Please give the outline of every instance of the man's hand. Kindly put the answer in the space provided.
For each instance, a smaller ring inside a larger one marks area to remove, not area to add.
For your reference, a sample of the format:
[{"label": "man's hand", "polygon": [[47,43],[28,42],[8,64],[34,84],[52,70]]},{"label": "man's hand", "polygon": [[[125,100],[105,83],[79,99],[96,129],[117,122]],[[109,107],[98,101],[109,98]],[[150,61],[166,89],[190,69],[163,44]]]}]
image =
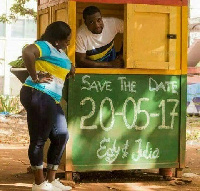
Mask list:
[{"label": "man's hand", "polygon": [[82,68],[123,68],[124,66],[123,56],[121,55],[120,55],[114,60],[109,62],[105,61],[102,62],[98,61],[89,60],[86,56],[86,54],[81,53],[77,53],[76,51],[76,66]]},{"label": "man's hand", "polygon": [[115,60],[111,61],[112,67],[115,68],[123,68],[124,67],[124,63],[123,56],[121,55],[119,55]]}]

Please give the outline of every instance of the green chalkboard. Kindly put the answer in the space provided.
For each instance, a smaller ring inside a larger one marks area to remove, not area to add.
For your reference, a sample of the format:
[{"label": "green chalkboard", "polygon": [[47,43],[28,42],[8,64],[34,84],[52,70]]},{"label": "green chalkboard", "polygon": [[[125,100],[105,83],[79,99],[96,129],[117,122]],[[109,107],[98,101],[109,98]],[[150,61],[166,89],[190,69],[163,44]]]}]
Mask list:
[{"label": "green chalkboard", "polygon": [[180,122],[180,100],[181,96],[180,83],[180,76],[150,75],[127,75],[77,74],[75,81],[70,79],[68,89],[68,114],[67,118],[70,135],[73,140],[72,153],[72,159],[75,171],[96,170],[131,169],[138,168],[147,168],[178,167],[179,156]]}]

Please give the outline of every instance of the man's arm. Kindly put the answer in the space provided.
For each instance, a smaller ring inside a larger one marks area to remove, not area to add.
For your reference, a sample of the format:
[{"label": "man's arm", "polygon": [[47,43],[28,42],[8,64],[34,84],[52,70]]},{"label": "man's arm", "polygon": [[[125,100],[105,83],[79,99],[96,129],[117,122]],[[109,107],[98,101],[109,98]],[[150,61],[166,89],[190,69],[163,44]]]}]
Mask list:
[{"label": "man's arm", "polygon": [[121,57],[118,58],[110,62],[102,62],[94,61],[87,59],[86,54],[84,53],[80,53],[76,52],[76,67],[81,68],[123,68],[124,64],[123,58]]}]

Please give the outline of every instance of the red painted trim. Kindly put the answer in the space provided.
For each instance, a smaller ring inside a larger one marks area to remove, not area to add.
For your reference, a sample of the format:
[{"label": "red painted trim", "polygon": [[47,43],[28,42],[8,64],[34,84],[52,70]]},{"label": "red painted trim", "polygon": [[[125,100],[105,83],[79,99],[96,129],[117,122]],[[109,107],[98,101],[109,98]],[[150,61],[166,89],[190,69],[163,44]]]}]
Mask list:
[{"label": "red painted trim", "polygon": [[200,72],[200,68],[198,67],[188,67],[188,74],[198,74],[199,76]]},{"label": "red painted trim", "polygon": [[37,2],[41,2],[40,3],[38,6],[38,10],[44,9],[50,7],[54,6],[59,4],[68,2],[68,0],[40,0]]},{"label": "red painted trim", "polygon": [[187,5],[187,0],[102,0],[104,1],[100,0],[73,0],[71,1],[84,2],[89,2],[100,3],[104,3],[121,4],[131,3],[138,4],[144,4],[161,5],[166,5],[183,6],[187,6],[188,4]]},{"label": "red painted trim", "polygon": [[183,2],[183,6],[188,6],[188,0],[182,0]]},{"label": "red painted trim", "polygon": [[38,6],[38,10],[46,9],[47,8],[51,6],[47,3],[44,4],[42,4]]},{"label": "red painted trim", "polygon": [[50,1],[48,0],[38,0],[38,5],[41,5],[46,4]]},{"label": "red painted trim", "polygon": [[85,2],[102,3],[119,4],[125,4],[129,3],[138,4],[143,4],[160,5],[164,5],[181,6],[188,6],[188,0],[39,0],[38,3],[38,10],[46,8],[58,4],[69,1]]}]

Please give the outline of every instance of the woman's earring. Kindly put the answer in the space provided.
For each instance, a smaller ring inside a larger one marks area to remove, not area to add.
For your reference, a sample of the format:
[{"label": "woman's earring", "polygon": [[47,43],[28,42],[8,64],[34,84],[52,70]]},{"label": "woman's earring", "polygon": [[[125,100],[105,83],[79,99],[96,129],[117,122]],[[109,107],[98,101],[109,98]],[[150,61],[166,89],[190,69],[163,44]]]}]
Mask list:
[{"label": "woman's earring", "polygon": [[58,46],[58,43],[56,43],[56,46]]}]

